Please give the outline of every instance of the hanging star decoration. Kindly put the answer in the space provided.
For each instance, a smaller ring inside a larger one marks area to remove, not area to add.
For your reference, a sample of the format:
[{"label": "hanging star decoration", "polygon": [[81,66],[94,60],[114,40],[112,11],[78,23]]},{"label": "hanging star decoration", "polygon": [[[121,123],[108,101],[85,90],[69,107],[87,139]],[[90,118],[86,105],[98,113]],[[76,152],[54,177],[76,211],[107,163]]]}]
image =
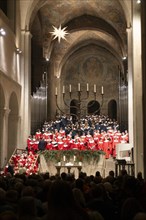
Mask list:
[{"label": "hanging star decoration", "polygon": [[53,32],[49,32],[54,36],[53,40],[57,38],[58,38],[58,42],[60,43],[61,39],[65,39],[66,41],[66,37],[64,37],[68,34],[69,34],[66,30],[67,27],[65,27],[62,29],[61,30],[61,26],[60,24],[59,28],[57,28],[53,26],[54,31]]}]

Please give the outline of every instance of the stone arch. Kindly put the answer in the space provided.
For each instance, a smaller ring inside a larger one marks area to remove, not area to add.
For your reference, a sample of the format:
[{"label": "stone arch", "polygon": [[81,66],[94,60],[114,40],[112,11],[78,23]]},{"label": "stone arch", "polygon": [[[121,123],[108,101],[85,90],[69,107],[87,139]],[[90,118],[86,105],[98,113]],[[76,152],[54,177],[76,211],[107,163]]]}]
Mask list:
[{"label": "stone arch", "polygon": [[100,105],[98,101],[92,100],[88,103],[87,108],[88,115],[89,114],[93,114],[98,115],[100,114]]},{"label": "stone arch", "polygon": [[[62,58],[60,58],[58,66],[59,66],[58,71],[58,77],[61,77],[61,75],[63,72],[64,67],[66,63],[70,58],[72,56],[77,53],[80,49],[81,50],[86,47],[90,43],[90,45],[95,47],[99,47],[102,48],[111,54],[112,54],[115,59],[119,64],[119,66],[123,71],[123,64],[121,60],[121,54],[118,53],[118,51],[114,50],[115,49],[111,47],[114,45],[110,45],[106,40],[99,38],[95,36],[94,36],[90,38],[90,42],[89,41],[88,39],[81,39],[79,38],[77,42],[73,42],[75,43],[69,48],[68,49],[67,53],[62,56]],[[84,33],[84,37],[82,34],[82,38],[84,38],[85,34]],[[53,74],[56,74],[57,70],[56,72]]]},{"label": "stone arch", "polygon": [[32,23],[34,19],[34,18],[39,10],[45,3],[45,1],[35,0],[29,5],[30,6],[26,9],[27,11],[26,16],[23,24],[22,25],[22,26],[25,25],[25,29],[28,30],[30,30]]},{"label": "stone arch", "polygon": [[4,90],[1,84],[0,85],[0,109],[4,107],[5,105],[5,99]]},{"label": "stone arch", "polygon": [[108,104],[108,114],[109,118],[117,120],[117,104],[115,100],[110,100]]},{"label": "stone arch", "polygon": [[74,123],[78,118],[78,114],[79,104],[78,100],[74,99],[72,101],[71,99],[70,106],[70,115],[72,116],[73,120]]},{"label": "stone arch", "polygon": [[129,7],[132,7],[128,5],[131,4],[129,0],[129,2],[125,0],[126,1],[119,1],[120,5],[121,4],[123,10],[123,14],[124,13],[127,24],[127,27],[130,27],[131,23],[131,16],[128,10]]},{"label": "stone arch", "polygon": [[16,147],[17,143],[17,135],[20,135],[18,131],[18,114],[19,110],[18,105],[18,100],[15,92],[12,92],[12,93],[9,100],[9,107],[10,111],[8,119],[8,153],[7,158],[9,159],[14,151]]}]

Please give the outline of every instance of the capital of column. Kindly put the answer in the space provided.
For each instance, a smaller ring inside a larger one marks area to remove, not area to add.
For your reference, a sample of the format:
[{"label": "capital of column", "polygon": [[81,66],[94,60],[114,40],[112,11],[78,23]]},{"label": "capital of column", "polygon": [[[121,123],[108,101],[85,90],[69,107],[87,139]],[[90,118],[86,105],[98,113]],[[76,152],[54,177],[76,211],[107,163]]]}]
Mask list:
[{"label": "capital of column", "polygon": [[132,26],[131,25],[126,28],[126,32],[129,33],[132,31]]},{"label": "capital of column", "polygon": [[9,108],[5,107],[4,108],[0,108],[0,112],[3,116],[7,116],[7,118],[11,110]]},{"label": "capital of column", "polygon": [[31,39],[32,35],[31,32],[28,30],[26,30],[22,29],[21,32],[22,34],[30,37]]}]

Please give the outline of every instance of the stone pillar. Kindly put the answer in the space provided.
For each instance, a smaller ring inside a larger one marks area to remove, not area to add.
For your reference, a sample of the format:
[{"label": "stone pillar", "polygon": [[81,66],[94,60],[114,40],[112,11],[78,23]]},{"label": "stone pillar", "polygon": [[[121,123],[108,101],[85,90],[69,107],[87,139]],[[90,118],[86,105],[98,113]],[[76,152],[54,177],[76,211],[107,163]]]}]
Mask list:
[{"label": "stone pillar", "polygon": [[20,140],[21,136],[20,134],[21,128],[21,117],[19,114],[17,117],[17,146],[15,147],[20,148],[21,148],[21,138]]},{"label": "stone pillar", "polygon": [[19,117],[18,114],[13,114],[10,112],[8,120],[8,147],[7,151],[8,161],[14,152],[16,148],[19,148],[17,140],[18,134],[19,136],[18,127],[18,121]]},{"label": "stone pillar", "polygon": [[3,118],[2,122],[3,124],[3,130],[2,137],[1,156],[1,162],[0,167],[4,168],[3,167],[5,166],[8,159],[8,119],[10,111],[10,109],[8,108],[4,108],[2,112]]},{"label": "stone pillar", "polygon": [[132,44],[133,50],[133,110],[133,123],[133,133],[134,155],[135,169],[136,175],[139,170],[143,173],[144,169],[143,158],[143,150],[144,146],[143,141],[143,115],[142,94],[142,70],[141,49],[141,15],[140,4],[137,4],[136,1],[133,1],[133,23],[132,21],[133,29],[133,42],[132,40],[133,46]]},{"label": "stone pillar", "polygon": [[128,50],[128,55],[127,53],[128,61],[128,124],[129,138],[129,142],[131,145],[131,147],[134,147],[133,138],[133,69],[132,62],[133,58],[132,53],[132,28],[130,27],[128,28],[127,29],[127,34]]},{"label": "stone pillar", "polygon": [[[142,19],[142,68],[143,74],[142,72],[143,86],[143,113],[144,121],[143,119],[144,135],[146,132],[146,61],[145,63],[146,59],[146,27],[145,23],[146,19],[146,1],[144,0],[142,0],[141,3]],[[146,157],[146,136],[145,134],[143,138],[144,140],[144,163],[145,165]],[[146,181],[146,168],[144,165],[144,177]]]},{"label": "stone pillar", "polygon": [[21,113],[20,113],[22,116],[21,125],[21,129],[20,134],[22,134],[21,139],[22,140],[20,148],[25,148],[26,146],[26,141],[30,133],[31,123],[31,35],[29,31],[23,30],[21,32],[21,46],[22,50],[21,63],[21,83],[22,87],[21,98]]}]

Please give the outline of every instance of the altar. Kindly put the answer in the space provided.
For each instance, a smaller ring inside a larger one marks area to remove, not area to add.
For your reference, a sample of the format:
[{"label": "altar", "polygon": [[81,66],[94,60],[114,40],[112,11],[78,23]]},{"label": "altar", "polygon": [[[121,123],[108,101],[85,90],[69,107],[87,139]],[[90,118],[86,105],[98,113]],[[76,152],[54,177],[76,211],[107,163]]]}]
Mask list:
[{"label": "altar", "polygon": [[[39,167],[40,173],[42,173],[49,172],[51,176],[54,175],[59,174],[59,175],[63,172],[69,173],[73,173],[77,179],[79,175],[79,172],[84,172],[88,175],[95,175],[96,171],[99,171],[103,177],[107,176],[110,169],[111,171],[111,169],[115,170],[115,166],[112,159],[111,162],[109,158],[108,162],[108,166],[104,154],[99,154],[99,156],[98,160],[89,154],[87,155],[89,156],[88,160],[84,160],[80,161],[77,160],[77,155],[75,159],[74,153],[68,160],[67,157],[67,153],[66,156],[61,156],[62,160],[61,159],[57,162],[52,159],[52,158],[56,157],[55,158],[56,160],[57,156],[56,152],[55,152],[51,152],[52,153],[53,156],[50,156],[51,154],[49,154],[50,152],[47,152],[49,155],[46,157],[45,158],[45,154],[40,154],[40,169]],[[57,153],[62,153],[64,155],[65,152],[61,152],[63,151]],[[91,152],[92,154],[93,156],[93,152]],[[55,153],[55,157],[54,154]]]},{"label": "altar", "polygon": [[81,172],[82,168],[82,166],[80,165],[63,165],[59,164],[61,165],[55,165],[57,172],[58,176],[59,175],[61,174],[61,170],[65,168],[67,169],[68,174],[71,173],[71,169],[74,168],[76,168],[78,170],[78,174]]}]

